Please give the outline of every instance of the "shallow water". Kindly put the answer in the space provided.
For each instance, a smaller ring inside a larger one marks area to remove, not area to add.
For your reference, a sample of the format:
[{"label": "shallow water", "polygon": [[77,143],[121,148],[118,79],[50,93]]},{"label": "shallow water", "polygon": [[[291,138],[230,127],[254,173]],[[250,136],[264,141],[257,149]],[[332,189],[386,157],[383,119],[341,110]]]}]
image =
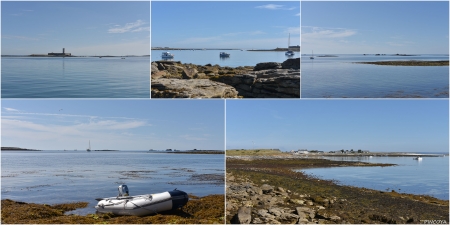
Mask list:
[{"label": "shallow water", "polygon": [[[259,63],[266,62],[276,62],[283,63],[287,58],[292,58],[285,55],[285,52],[263,51],[220,50],[171,50],[170,53],[174,54],[174,58],[173,61],[181,61],[181,63],[190,63],[198,65],[206,65],[206,64],[235,67],[242,66],[254,66]],[[152,61],[162,60],[161,56],[162,52],[167,52],[162,50],[151,50]],[[226,52],[230,54],[230,57],[223,58],[219,56],[221,52]],[[299,58],[301,53],[295,52],[294,58]]]},{"label": "shallow water", "polygon": [[386,163],[397,164],[397,166],[381,167],[341,167],[308,169],[300,170],[312,175],[317,176],[322,179],[335,180],[340,184],[368,188],[383,191],[389,191],[394,190],[401,193],[420,194],[429,195],[440,199],[449,200],[449,157],[423,157],[422,161],[413,160],[413,157],[323,157],[326,159],[348,161],[359,161],[377,163]]},{"label": "shallow water", "polygon": [[124,60],[119,57],[64,57],[1,57],[2,94],[2,98],[150,98],[150,61],[149,57],[127,57]]},{"label": "shallow water", "polygon": [[347,97],[356,98],[383,98],[414,97],[437,98],[448,98],[449,82],[449,66],[391,66],[364,64],[355,64],[354,62],[389,61],[394,60],[449,60],[448,55],[433,55],[401,56],[383,55],[385,56],[342,54],[337,57],[316,57],[312,60],[309,55],[303,55],[301,60],[302,82],[302,98],[322,98],[326,97],[337,98]]},{"label": "shallow water", "polygon": [[[96,198],[117,196],[117,187],[122,184],[127,184],[131,195],[136,195],[169,191],[175,188],[197,196],[204,196],[212,194],[224,194],[224,155],[177,154],[161,153],[151,153],[142,151],[97,152],[75,151],[3,152],[1,158],[1,198],[27,202],[53,204],[80,201],[89,202],[89,207],[74,212],[80,214],[95,213]],[[217,179],[203,179],[205,174]]]}]

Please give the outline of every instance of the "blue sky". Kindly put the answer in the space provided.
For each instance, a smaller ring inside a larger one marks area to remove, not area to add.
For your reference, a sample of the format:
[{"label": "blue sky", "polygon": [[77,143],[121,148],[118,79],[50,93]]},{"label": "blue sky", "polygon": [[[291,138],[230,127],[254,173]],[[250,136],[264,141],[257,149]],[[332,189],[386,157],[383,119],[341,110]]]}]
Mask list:
[{"label": "blue sky", "polygon": [[276,1],[272,2],[266,1],[261,2],[257,1],[227,1],[229,2],[200,1],[194,2],[154,1],[151,3],[152,13],[152,32],[151,43],[152,47],[173,47],[196,48],[218,48],[269,49],[279,47],[286,47],[288,43],[288,35],[291,34],[291,45],[300,45],[300,1]]},{"label": "blue sky", "polygon": [[313,49],[314,53],[349,54],[377,53],[394,54],[398,53],[413,54],[449,54],[449,5],[448,1],[433,2],[429,1],[399,1],[395,2],[385,1],[368,2],[364,1],[355,2],[351,1],[341,2],[302,1],[302,52],[310,54]]},{"label": "blue sky", "polygon": [[1,19],[2,54],[45,54],[51,52],[61,52],[64,46],[67,52],[77,55],[148,55],[150,51],[150,2],[109,2],[105,1],[89,2],[66,2],[62,1],[38,2],[7,2],[1,1]]},{"label": "blue sky", "polygon": [[2,100],[1,116],[1,146],[7,146],[49,150],[77,149],[84,150],[88,147],[89,139],[93,149],[143,150],[156,149],[209,149],[224,150],[224,100],[218,100]]},{"label": "blue sky", "polygon": [[345,149],[362,149],[377,152],[449,152],[449,105],[448,100],[427,100],[249,100],[227,100],[226,109],[226,115],[227,149],[268,148],[278,148],[284,151],[303,149],[327,151]]}]

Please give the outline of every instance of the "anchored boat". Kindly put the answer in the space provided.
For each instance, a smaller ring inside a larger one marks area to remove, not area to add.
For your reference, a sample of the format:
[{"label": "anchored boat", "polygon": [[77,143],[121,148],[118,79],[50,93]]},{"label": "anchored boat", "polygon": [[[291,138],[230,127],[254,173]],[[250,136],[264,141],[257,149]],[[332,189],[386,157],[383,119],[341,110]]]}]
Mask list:
[{"label": "anchored boat", "polygon": [[86,149],[89,153],[91,151],[90,140],[89,141],[89,147]]},{"label": "anchored boat", "polygon": [[293,56],[296,54],[291,50],[290,50],[289,46],[290,48],[290,34],[289,32],[288,45],[288,51],[284,54],[287,56]]},{"label": "anchored boat", "polygon": [[172,54],[169,52],[163,52],[162,54],[162,58],[165,59],[170,59],[174,58],[174,54]]},{"label": "anchored boat", "polygon": [[180,208],[187,204],[188,200],[188,195],[184,192],[176,189],[172,191],[162,192],[163,193],[129,196],[128,185],[119,185],[119,196],[115,197],[95,199],[99,201],[95,207],[98,212],[103,213],[112,213],[118,215],[125,215],[144,216],[158,213],[164,211]]},{"label": "anchored boat", "polygon": [[220,57],[228,57],[231,55],[228,53],[224,52],[220,52]]}]

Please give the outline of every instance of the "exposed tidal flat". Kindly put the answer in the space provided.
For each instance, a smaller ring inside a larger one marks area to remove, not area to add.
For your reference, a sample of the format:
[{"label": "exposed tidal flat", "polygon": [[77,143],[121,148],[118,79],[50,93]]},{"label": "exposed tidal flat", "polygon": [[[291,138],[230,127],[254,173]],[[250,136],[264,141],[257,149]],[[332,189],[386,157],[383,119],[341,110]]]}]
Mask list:
[{"label": "exposed tidal flat", "polygon": [[41,57],[12,57],[2,56],[1,61],[2,65],[1,69],[2,79],[2,98],[149,98],[150,94],[150,89],[149,85],[150,79],[150,61],[149,57]]},{"label": "exposed tidal flat", "polygon": [[[21,202],[52,205],[80,202],[86,202],[88,207],[82,207],[75,210],[67,210],[66,214],[75,214],[73,222],[70,222],[71,218],[44,218],[46,214],[25,215],[24,220],[10,221],[14,223],[62,223],[81,223],[87,220],[89,224],[95,221],[114,223],[146,223],[145,221],[155,223],[217,223],[223,220],[224,190],[224,156],[219,154],[180,154],[150,153],[146,151],[108,151],[104,152],[68,151],[44,151],[38,152],[2,152],[1,166],[2,172],[1,195],[3,200],[8,199]],[[131,195],[158,193],[172,190],[176,188],[189,194],[194,199],[181,211],[170,211],[154,217],[147,217],[140,219],[132,217],[114,218],[110,215],[105,218],[91,214],[95,213],[96,198],[117,196],[117,187],[122,184],[128,185]],[[2,201],[2,221],[4,221],[5,207]],[[11,207],[17,207],[19,203],[11,203]],[[41,221],[38,215],[43,215]]]},{"label": "exposed tidal flat", "polygon": [[[324,168],[331,170],[349,168],[345,173],[351,175],[351,171],[378,168],[385,171],[378,175],[382,177],[393,169],[405,166],[400,164],[373,162],[333,160],[318,158],[307,158],[295,156],[291,154],[271,154],[266,149],[262,155],[251,151],[243,155],[241,150],[239,156],[233,151],[227,159],[227,223],[354,223],[424,223],[431,221],[449,222],[449,204],[448,197],[443,199],[424,194],[403,193],[403,188],[400,190],[395,188],[379,190],[363,187],[350,186],[339,182],[339,178],[335,179],[324,179],[320,177],[303,171]],[[428,182],[422,174],[411,170],[410,172],[419,174],[415,179]],[[448,163],[446,168],[439,167],[442,173],[448,177]],[[404,159],[408,157],[384,157],[391,159]],[[429,157],[422,160],[425,162],[433,158],[437,159],[442,157]],[[401,174],[396,174],[398,180],[402,180]],[[448,178],[446,186],[448,190]],[[407,159],[413,161],[411,157]],[[441,189],[445,187],[435,187]]]},{"label": "exposed tidal flat", "polygon": [[110,213],[106,214],[95,214],[79,215],[68,213],[70,211],[86,207],[89,204],[86,202],[77,202],[51,205],[20,202],[7,199],[1,201],[2,209],[1,222],[8,224],[224,224],[224,195],[211,195],[203,197],[198,197],[190,195],[190,201],[181,209],[174,210],[163,212],[153,215],[143,217],[133,216],[117,216]]},{"label": "exposed tidal flat", "polygon": [[316,57],[310,60],[309,55],[302,55],[302,71],[303,75],[302,88],[302,98],[404,98],[448,98],[449,83],[448,55],[433,55],[429,54],[411,55],[374,55],[352,54],[339,54],[334,57]]}]

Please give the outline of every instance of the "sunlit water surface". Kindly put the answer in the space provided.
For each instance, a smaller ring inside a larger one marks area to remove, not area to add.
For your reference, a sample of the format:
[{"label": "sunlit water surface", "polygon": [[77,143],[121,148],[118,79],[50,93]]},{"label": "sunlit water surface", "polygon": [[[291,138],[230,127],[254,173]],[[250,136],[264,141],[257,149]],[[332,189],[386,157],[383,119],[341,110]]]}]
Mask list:
[{"label": "sunlit water surface", "polygon": [[422,60],[426,61],[433,60],[449,60],[449,55],[432,55],[400,56],[384,55],[380,56],[370,55],[339,54],[338,57],[316,57],[310,60],[310,55],[302,55],[301,60],[302,84],[302,98],[340,98],[344,97],[359,98],[414,98],[418,97],[431,98],[448,98],[449,82],[449,66],[393,66],[362,64],[357,64],[353,62],[360,62],[414,60]]},{"label": "sunlit water surface", "polygon": [[[131,195],[158,193],[178,189],[197,196],[204,196],[212,194],[224,194],[224,155],[150,153],[142,151],[98,152],[74,151],[65,151],[15,152],[1,152],[1,198],[27,202],[49,204],[82,201],[89,202],[89,207],[74,212],[80,214],[95,213],[96,198],[118,196],[117,187],[122,184],[128,185]],[[217,178],[215,179],[206,179],[202,174]]]},{"label": "sunlit water surface", "polygon": [[150,61],[149,57],[125,57],[125,60],[120,57],[48,57],[1,57],[1,78],[2,98],[150,98]]},{"label": "sunlit water surface", "polygon": [[349,161],[358,161],[376,163],[384,163],[397,164],[397,166],[381,167],[341,167],[325,168],[307,169],[301,170],[311,175],[318,176],[319,178],[338,181],[339,184],[368,188],[383,191],[394,191],[403,193],[420,194],[429,195],[441,199],[449,200],[449,157],[425,157],[421,160],[413,160],[413,157],[323,157],[326,159]]}]

